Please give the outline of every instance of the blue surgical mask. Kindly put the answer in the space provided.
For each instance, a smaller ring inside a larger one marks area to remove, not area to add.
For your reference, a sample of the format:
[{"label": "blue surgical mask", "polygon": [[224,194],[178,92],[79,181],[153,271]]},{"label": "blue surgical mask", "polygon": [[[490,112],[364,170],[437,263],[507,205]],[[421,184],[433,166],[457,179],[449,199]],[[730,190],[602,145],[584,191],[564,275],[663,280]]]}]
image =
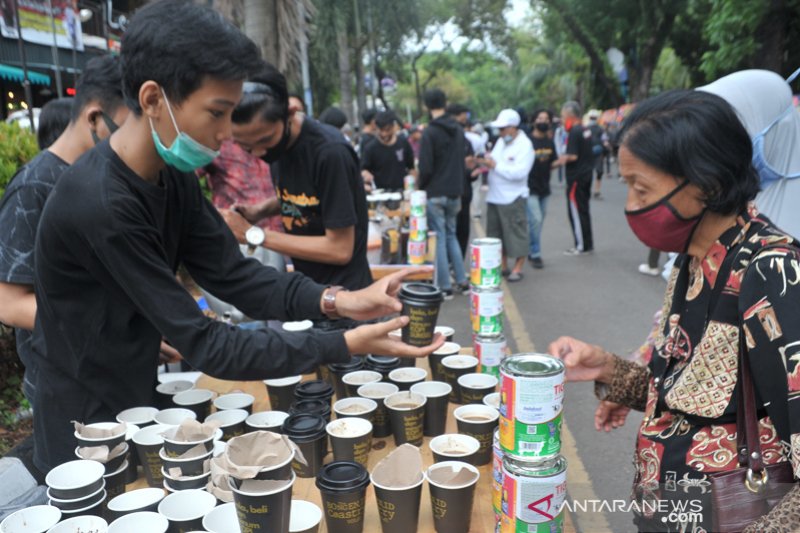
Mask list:
[{"label": "blue surgical mask", "polygon": [[161,90],[165,100],[170,117],[177,133],[175,140],[169,148],[165,147],[155,130],[151,118],[150,120],[151,132],[157,152],[167,165],[171,166],[183,172],[191,172],[209,164],[219,155],[219,151],[215,151],[198,142],[184,132],[181,132],[176,122],[169,102],[163,88]]},{"label": "blue surgical mask", "polygon": [[[784,175],[776,170],[767,162],[764,150],[765,137],[769,130],[787,115],[792,112],[796,112],[794,107],[791,103],[789,107],[776,118],[759,133],[753,137],[753,152],[752,163],[759,175],[762,188],[762,190],[772,183],[782,179],[789,179],[800,178],[800,173],[788,175]],[[800,73],[800,68],[785,80],[790,84]]]},{"label": "blue surgical mask", "polygon": [[512,135],[505,135],[502,137],[506,145],[510,144],[514,139],[514,136]]}]

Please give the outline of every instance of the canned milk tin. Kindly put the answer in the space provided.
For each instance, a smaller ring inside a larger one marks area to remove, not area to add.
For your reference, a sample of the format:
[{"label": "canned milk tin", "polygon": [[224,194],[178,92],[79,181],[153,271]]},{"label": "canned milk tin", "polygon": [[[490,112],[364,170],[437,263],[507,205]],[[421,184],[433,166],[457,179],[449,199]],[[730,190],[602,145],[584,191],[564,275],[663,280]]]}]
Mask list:
[{"label": "canned milk tin", "polygon": [[415,188],[416,180],[414,176],[409,174],[404,177],[404,190],[407,191],[413,191]]},{"label": "canned milk tin", "polygon": [[538,462],[519,461],[507,456],[503,460],[503,479],[501,499],[501,533],[547,533],[563,531],[563,510],[566,493],[566,461],[562,456],[558,455],[550,460]]},{"label": "canned milk tin", "polygon": [[410,212],[411,216],[418,216],[422,217],[426,216],[426,212],[427,196],[425,191],[420,190],[416,190],[411,193],[410,198]]},{"label": "canned milk tin", "polygon": [[413,216],[409,218],[409,229],[412,235],[414,231],[428,231],[427,216]]},{"label": "canned milk tin", "polygon": [[427,240],[417,241],[409,240],[407,246],[408,264],[417,265],[424,264],[427,253]]},{"label": "canned milk tin", "polygon": [[561,360],[545,354],[530,353],[510,356],[503,361],[500,368],[501,382],[500,418],[499,423],[502,448],[507,455],[527,460],[549,458],[559,453],[561,446],[560,438],[564,389],[564,365]]},{"label": "canned milk tin", "polygon": [[502,255],[502,247],[500,239],[494,238],[479,238],[472,241],[470,250],[471,264],[471,272],[470,281],[473,287],[485,289],[495,288],[499,287],[502,279],[502,269],[501,265]]},{"label": "canned milk tin", "polygon": [[503,304],[503,291],[498,288],[494,289],[472,289],[470,293],[470,309],[473,333],[479,336],[496,336],[502,334],[503,328],[504,307]]},{"label": "canned milk tin", "polygon": [[495,515],[498,520],[501,513],[501,501],[503,477],[503,470],[502,466],[504,455],[500,443],[499,430],[495,430],[493,438],[493,451],[492,474],[492,501]]},{"label": "canned milk tin", "polygon": [[476,336],[474,342],[474,355],[480,360],[479,372],[492,375],[500,379],[500,364],[506,355],[507,349],[507,344],[504,336],[501,334],[496,336]]}]

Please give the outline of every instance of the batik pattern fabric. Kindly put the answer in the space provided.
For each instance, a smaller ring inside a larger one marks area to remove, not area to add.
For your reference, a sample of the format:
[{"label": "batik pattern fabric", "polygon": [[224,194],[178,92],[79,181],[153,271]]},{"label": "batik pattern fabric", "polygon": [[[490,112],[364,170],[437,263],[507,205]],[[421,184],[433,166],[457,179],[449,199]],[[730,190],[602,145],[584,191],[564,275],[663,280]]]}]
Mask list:
[{"label": "batik pattern fabric", "polygon": [[[634,461],[636,472],[632,494],[648,524],[665,523],[663,531],[711,531],[711,512],[696,513],[684,523],[669,522],[673,517],[661,516],[645,503],[702,501],[710,511],[710,474],[739,468],[736,450],[736,412],[739,342],[746,342],[758,404],[759,436],[765,465],[790,460],[796,477],[800,476],[800,299],[800,266],[796,242],[750,206],[713,245],[703,260],[680,255],[670,277],[651,359],[646,368],[627,361],[615,364],[615,376],[600,398],[639,408],[643,405],[645,415],[640,427]],[[747,530],[752,531],[783,531],[778,524],[798,517],[783,503]],[[797,485],[784,501],[796,501],[800,496]],[[795,521],[786,531],[800,530],[800,522]]]}]

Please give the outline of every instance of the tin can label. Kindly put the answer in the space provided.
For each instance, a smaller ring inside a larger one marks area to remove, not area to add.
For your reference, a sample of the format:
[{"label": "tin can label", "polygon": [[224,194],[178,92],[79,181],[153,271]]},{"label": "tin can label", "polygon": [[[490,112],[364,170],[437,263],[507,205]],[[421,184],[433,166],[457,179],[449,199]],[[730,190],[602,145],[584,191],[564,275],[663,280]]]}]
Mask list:
[{"label": "tin can label", "polygon": [[564,391],[564,372],[559,372],[553,375],[538,377],[526,377],[509,375],[506,371],[501,371],[500,432],[502,446],[505,452],[515,456],[532,458],[549,456],[560,452],[561,415]]},{"label": "tin can label", "polygon": [[474,343],[474,353],[480,362],[480,372],[492,375],[500,379],[500,364],[507,354],[507,344],[505,339],[502,335],[498,337],[488,337],[476,336]]},{"label": "tin can label", "polygon": [[427,216],[414,216],[409,218],[409,229],[412,233],[416,230],[428,231]]},{"label": "tin can label", "polygon": [[494,288],[499,287],[502,279],[501,258],[502,260],[501,245],[499,239],[473,240],[470,253],[471,262],[470,281],[472,285],[477,288]]},{"label": "tin can label", "polygon": [[415,216],[422,217],[426,216],[426,212],[427,196],[425,191],[416,190],[411,192],[410,199],[410,212],[411,216]]},{"label": "tin can label", "polygon": [[504,469],[501,499],[501,533],[550,533],[554,531],[561,532],[563,528],[563,511],[566,494],[566,470],[551,476],[539,477],[518,475]]},{"label": "tin can label", "polygon": [[404,190],[408,191],[412,191],[414,190],[416,181],[414,176],[409,174],[404,177]]},{"label": "tin can label", "polygon": [[409,234],[409,240],[418,242],[423,241],[427,241],[427,230],[421,229],[412,229]]},{"label": "tin can label", "polygon": [[473,332],[479,336],[496,336],[501,334],[503,330],[503,319],[504,315],[503,298],[503,291],[499,290],[481,291],[471,291],[470,296],[470,305],[472,325]]},{"label": "tin can label", "polygon": [[427,251],[427,241],[416,241],[408,240],[408,263],[414,265],[419,265],[424,264]]}]

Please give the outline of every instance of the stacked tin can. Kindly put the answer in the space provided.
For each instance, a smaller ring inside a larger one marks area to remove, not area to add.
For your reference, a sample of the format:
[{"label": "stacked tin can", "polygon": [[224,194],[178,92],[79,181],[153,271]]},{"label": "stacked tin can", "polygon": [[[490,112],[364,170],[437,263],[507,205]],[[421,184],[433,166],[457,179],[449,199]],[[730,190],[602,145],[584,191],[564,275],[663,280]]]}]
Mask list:
[{"label": "stacked tin can", "polygon": [[500,365],[507,352],[507,346],[503,331],[504,316],[503,293],[500,287],[502,276],[502,247],[500,239],[490,238],[477,238],[472,241],[470,251],[470,313],[473,337],[473,353],[479,359],[481,372],[493,375],[499,379]]},{"label": "stacked tin can", "polygon": [[501,533],[530,533],[559,532],[563,530],[563,506],[566,494],[566,461],[560,454],[563,399],[564,391],[564,365],[559,359],[543,354],[530,353],[508,356],[500,366],[501,390],[499,430],[495,437],[493,477],[493,505]]},{"label": "stacked tin can", "polygon": [[422,190],[413,190],[410,195],[409,237],[407,247],[408,262],[413,265],[420,265],[424,263],[427,256],[428,230],[427,224],[426,209],[427,199],[426,192]]}]

